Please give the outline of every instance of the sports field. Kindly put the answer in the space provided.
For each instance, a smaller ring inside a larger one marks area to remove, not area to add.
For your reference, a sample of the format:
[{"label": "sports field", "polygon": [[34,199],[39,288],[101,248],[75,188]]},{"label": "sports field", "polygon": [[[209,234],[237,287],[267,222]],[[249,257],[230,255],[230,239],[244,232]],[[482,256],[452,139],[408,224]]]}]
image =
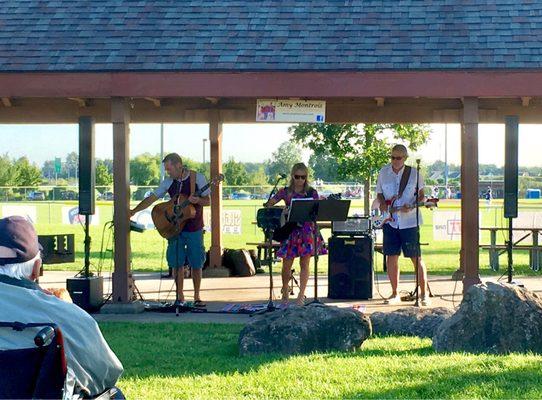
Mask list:
[{"label": "sports field", "polygon": [[[449,275],[458,268],[460,240],[433,240],[433,212],[446,211],[460,211],[460,200],[441,200],[437,211],[423,210],[423,224],[421,232],[421,242],[429,244],[423,247],[423,253],[431,275]],[[83,230],[81,225],[62,224],[62,208],[68,206],[74,207],[78,203],[66,201],[64,202],[18,202],[0,203],[0,212],[3,206],[36,206],[37,220],[36,226],[39,234],[74,233],[76,240],[76,263],[48,265],[46,269],[57,270],[79,270],[83,264]],[[163,255],[166,243],[155,230],[149,230],[143,233],[131,233],[132,261],[132,269],[140,271],[155,271],[166,268]],[[223,237],[224,247],[229,248],[252,248],[245,243],[263,241],[263,234],[254,224],[256,212],[261,205],[262,200],[224,200],[223,205],[225,210],[239,210],[241,214],[241,234],[225,233]],[[91,261],[94,269],[101,265],[104,270],[111,268],[111,254],[112,230],[108,229],[104,230],[104,223],[112,219],[113,204],[109,201],[97,202],[100,222],[98,226],[92,225],[90,230],[92,239],[91,252]],[[502,201],[494,200],[489,207],[484,201],[480,201],[481,227],[506,227],[508,222],[503,219]],[[529,268],[529,259],[527,251],[516,251],[513,256],[517,274],[532,275],[538,274]],[[520,200],[520,212],[542,213],[542,200]],[[500,274],[489,269],[487,251],[480,251],[480,262],[481,274]],[[361,200],[353,200],[351,206],[352,212],[362,212],[363,204]],[[327,271],[327,256],[320,258],[319,269],[324,275]],[[401,260],[402,271],[410,273],[412,269],[409,260]],[[480,244],[489,244],[489,232],[482,232]],[[376,254],[375,262],[378,270],[382,269],[382,255]],[[498,243],[504,243],[505,237],[504,232],[498,234]],[[502,274],[506,261],[505,254],[500,259]],[[205,242],[208,249],[210,243],[210,234],[206,234]],[[324,237],[329,237],[331,230],[322,230]],[[100,251],[103,247],[103,261],[100,261]]]}]

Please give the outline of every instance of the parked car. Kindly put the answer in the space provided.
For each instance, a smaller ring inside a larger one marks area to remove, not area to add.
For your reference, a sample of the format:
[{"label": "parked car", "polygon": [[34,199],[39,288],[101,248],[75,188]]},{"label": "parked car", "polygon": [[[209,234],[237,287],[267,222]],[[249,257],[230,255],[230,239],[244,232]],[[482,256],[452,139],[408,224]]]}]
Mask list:
[{"label": "parked car", "polygon": [[107,191],[103,193],[98,197],[99,200],[103,200],[110,201],[114,200],[114,193],[110,191]]},{"label": "parked car", "polygon": [[78,198],[78,193],[72,190],[67,190],[65,191],[61,191],[60,194],[60,199],[63,200],[77,200]]},{"label": "parked car", "polygon": [[39,200],[45,200],[45,193],[40,191],[33,191],[29,193],[28,192],[27,199],[30,200],[34,201]]},{"label": "parked car", "polygon": [[250,200],[251,198],[251,197],[250,193],[240,192],[233,192],[230,198],[233,200]]}]

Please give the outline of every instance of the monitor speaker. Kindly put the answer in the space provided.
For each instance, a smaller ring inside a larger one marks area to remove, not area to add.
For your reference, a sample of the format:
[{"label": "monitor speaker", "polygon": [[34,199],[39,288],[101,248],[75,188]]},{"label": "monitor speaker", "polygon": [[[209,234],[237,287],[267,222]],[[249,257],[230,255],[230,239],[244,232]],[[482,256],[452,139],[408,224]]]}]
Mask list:
[{"label": "monitor speaker", "polygon": [[518,140],[519,120],[518,116],[505,116],[505,160],[504,183],[504,218],[516,218],[518,215]]},{"label": "monitor speaker", "polygon": [[329,240],[328,277],[328,297],[335,299],[368,299],[372,298],[373,292],[373,240],[370,236],[364,237],[337,237],[333,236]]},{"label": "monitor speaker", "polygon": [[84,116],[79,118],[79,214],[84,215],[93,215],[95,212],[95,144],[94,118],[90,117]]}]

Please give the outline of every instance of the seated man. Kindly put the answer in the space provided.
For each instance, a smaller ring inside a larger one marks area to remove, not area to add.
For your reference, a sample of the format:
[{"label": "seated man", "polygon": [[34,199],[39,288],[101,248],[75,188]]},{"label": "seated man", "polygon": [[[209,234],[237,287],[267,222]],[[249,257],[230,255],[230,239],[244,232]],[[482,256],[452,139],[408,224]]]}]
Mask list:
[{"label": "seated man", "polygon": [[[64,301],[42,290],[35,281],[39,275],[41,260],[39,245],[36,233],[32,225],[22,217],[12,216],[0,220],[0,321],[30,323],[52,322],[58,325],[63,333],[68,370],[67,381],[68,385],[67,389],[68,393],[83,391],[91,396],[95,396],[114,386],[123,371],[122,364],[111,350],[103,337],[95,320],[78,306]],[[31,344],[34,332],[5,331],[0,338],[0,349],[4,350],[20,348],[22,340],[27,334]]]}]

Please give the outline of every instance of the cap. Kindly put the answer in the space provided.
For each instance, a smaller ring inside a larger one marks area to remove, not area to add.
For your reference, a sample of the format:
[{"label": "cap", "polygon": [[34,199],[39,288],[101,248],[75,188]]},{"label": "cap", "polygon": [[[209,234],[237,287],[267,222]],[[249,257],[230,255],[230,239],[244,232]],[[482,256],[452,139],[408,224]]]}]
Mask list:
[{"label": "cap", "polygon": [[32,259],[36,256],[41,249],[38,240],[36,232],[32,224],[24,218],[20,216],[11,216],[6,218],[0,219],[0,265],[23,263]]}]

